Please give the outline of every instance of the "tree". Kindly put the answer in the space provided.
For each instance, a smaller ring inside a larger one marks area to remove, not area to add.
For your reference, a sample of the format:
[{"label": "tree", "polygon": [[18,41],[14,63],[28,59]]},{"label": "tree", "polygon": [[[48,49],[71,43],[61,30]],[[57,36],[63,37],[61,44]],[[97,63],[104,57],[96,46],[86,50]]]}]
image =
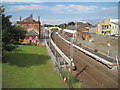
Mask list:
[{"label": "tree", "polygon": [[68,26],[72,26],[70,25],[74,26],[76,24],[74,22],[70,22],[69,21]]},{"label": "tree", "polygon": [[2,17],[2,47],[3,45],[2,50],[5,51],[11,51],[17,47],[17,42],[18,44],[19,40],[24,38],[26,33],[26,30],[23,28],[19,26],[12,25],[12,23],[10,21],[11,16],[7,16],[4,14],[4,10],[6,10],[2,7],[0,7],[0,12],[2,13],[0,13]]},{"label": "tree", "polygon": [[47,27],[54,27],[54,25],[43,24],[45,25],[42,26]]}]

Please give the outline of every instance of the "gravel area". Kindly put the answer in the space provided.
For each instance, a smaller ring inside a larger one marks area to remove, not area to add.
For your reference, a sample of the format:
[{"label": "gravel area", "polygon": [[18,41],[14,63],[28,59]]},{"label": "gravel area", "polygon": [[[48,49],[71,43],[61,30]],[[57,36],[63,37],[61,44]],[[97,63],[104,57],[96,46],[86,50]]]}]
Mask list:
[{"label": "gravel area", "polygon": [[[91,38],[87,39],[89,40],[84,40],[80,39],[77,41],[75,42],[78,44],[80,44],[81,42],[81,44],[90,48],[95,49],[102,53],[110,56],[114,58],[117,56],[118,56],[118,47],[120,44],[118,46],[118,38],[117,40],[115,36],[115,38],[113,37],[108,37],[101,35],[95,35],[91,34]],[[88,41],[91,39],[92,39],[93,37],[93,42]],[[110,46],[107,45],[110,44]]]}]

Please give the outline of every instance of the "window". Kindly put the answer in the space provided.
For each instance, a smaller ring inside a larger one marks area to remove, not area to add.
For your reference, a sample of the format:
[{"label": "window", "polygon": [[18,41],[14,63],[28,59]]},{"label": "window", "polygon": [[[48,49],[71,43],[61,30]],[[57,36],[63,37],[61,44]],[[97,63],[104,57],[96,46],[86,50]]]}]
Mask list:
[{"label": "window", "polygon": [[30,26],[28,25],[27,23],[26,27]]},{"label": "window", "polygon": [[108,29],[108,25],[102,25],[102,29]]},{"label": "window", "polygon": [[26,37],[26,40],[29,40],[29,37]]},{"label": "window", "polygon": [[114,26],[111,28],[114,29]]},{"label": "window", "polygon": [[33,37],[32,40],[35,40],[35,37]]},{"label": "window", "polygon": [[85,35],[90,33],[87,32],[84,32],[84,31],[81,33]]}]

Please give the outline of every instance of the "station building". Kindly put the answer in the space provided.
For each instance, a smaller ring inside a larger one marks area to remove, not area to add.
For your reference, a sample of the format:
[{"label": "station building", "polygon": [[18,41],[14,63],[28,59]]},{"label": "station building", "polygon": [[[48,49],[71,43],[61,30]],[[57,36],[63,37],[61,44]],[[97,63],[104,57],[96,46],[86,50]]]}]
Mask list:
[{"label": "station building", "polygon": [[40,38],[41,30],[40,16],[38,16],[38,20],[36,21],[34,20],[32,14],[30,16],[25,19],[22,20],[22,18],[20,15],[20,19],[21,20],[17,21],[17,25],[22,27],[26,29],[27,31],[26,37],[25,37],[23,41],[22,39],[22,43],[37,43]]}]

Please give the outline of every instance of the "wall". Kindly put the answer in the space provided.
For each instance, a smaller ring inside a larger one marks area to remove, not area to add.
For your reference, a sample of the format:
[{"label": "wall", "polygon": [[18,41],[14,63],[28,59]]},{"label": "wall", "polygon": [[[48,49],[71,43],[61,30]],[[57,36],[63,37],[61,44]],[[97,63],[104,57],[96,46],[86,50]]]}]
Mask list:
[{"label": "wall", "polygon": [[[106,35],[110,34],[111,27],[110,26],[110,19],[105,19],[104,21],[99,23],[98,26],[98,34],[101,34]],[[102,29],[102,25],[108,25],[108,29]],[[103,31],[105,32],[107,33],[103,33]]]},{"label": "wall", "polygon": [[16,24],[23,27],[28,31],[33,30],[35,30],[39,35],[39,24]]},{"label": "wall", "polygon": [[118,34],[119,26],[117,24],[111,23],[111,35],[114,34]]}]

